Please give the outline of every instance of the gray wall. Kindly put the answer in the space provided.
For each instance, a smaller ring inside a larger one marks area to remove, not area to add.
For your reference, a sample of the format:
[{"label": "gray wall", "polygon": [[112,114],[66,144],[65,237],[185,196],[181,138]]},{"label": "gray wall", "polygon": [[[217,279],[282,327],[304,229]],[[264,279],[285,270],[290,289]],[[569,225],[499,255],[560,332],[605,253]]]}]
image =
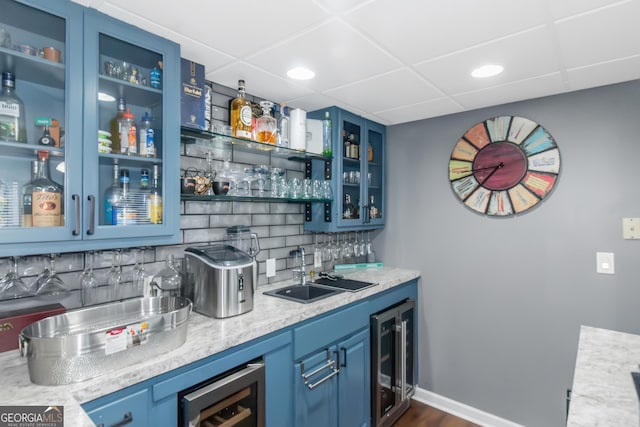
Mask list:
[{"label": "gray wall", "polygon": [[[394,126],[388,129],[388,225],[376,240],[376,249],[386,264],[417,268],[422,272],[420,299],[419,385],[423,388],[526,426],[561,426],[565,424],[565,391],[571,386],[580,324],[640,333],[640,316],[637,305],[640,300],[640,241],[622,240],[622,217],[640,217],[640,167],[640,80],[621,84],[511,104]],[[478,215],[461,204],[450,188],[447,165],[453,146],[468,128],[479,122],[498,115],[516,115],[530,118],[545,127],[558,142],[561,154],[561,176],[552,194],[540,205],[522,216],[506,218],[489,218]],[[595,252],[615,252],[615,275],[596,274]]]}]

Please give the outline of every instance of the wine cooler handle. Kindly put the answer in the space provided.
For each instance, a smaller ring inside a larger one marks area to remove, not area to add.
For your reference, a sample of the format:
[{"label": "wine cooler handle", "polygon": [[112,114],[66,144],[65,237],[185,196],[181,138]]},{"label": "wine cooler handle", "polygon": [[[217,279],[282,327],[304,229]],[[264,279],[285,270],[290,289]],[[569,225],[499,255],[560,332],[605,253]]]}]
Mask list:
[{"label": "wine cooler handle", "polygon": [[87,231],[87,235],[92,235],[94,234],[95,222],[95,198],[93,195],[89,195],[88,198],[89,203],[90,207],[89,222],[89,227]]},{"label": "wine cooler handle", "polygon": [[[336,351],[332,352],[336,355],[336,360],[331,359],[331,353],[329,349],[327,349],[327,359],[326,363],[318,368],[311,372],[306,373],[304,370],[304,363],[301,363],[301,376],[305,384],[311,390],[338,374],[340,371],[339,353]],[[310,383],[309,380],[310,378],[326,369],[329,369],[331,372],[327,375],[314,383]]]},{"label": "wine cooler handle", "polygon": [[80,203],[80,197],[77,193],[72,195],[72,200],[74,201],[75,219],[75,226],[73,232],[72,230],[72,235],[77,236],[80,234],[81,230],[81,221],[80,212],[81,208]]},{"label": "wine cooler handle", "polygon": [[402,401],[406,400],[407,396],[407,356],[407,320],[401,322],[400,329],[400,333],[401,335],[400,340],[401,350],[400,354],[401,366],[401,399]]},{"label": "wine cooler handle", "polygon": [[[131,413],[132,412],[127,412],[126,414],[125,412],[123,419],[106,427],[121,427],[132,422],[133,422],[133,417]],[[105,427],[104,423],[100,423],[97,427]]]}]

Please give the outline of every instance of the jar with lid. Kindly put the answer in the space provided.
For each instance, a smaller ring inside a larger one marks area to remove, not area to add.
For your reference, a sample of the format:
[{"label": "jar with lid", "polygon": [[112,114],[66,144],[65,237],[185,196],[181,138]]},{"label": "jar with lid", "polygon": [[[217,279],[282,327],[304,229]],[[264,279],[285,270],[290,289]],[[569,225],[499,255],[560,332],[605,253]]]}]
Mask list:
[{"label": "jar with lid", "polygon": [[165,267],[153,277],[149,285],[151,289],[150,290],[151,296],[181,296],[182,290],[182,276],[181,272],[176,265],[173,254],[168,257],[165,261]]},{"label": "jar with lid", "polygon": [[273,107],[273,103],[269,101],[261,101],[260,105],[262,109],[262,115],[256,119],[257,137],[258,142],[273,144],[276,145],[277,122],[275,118],[271,116],[271,111]]}]

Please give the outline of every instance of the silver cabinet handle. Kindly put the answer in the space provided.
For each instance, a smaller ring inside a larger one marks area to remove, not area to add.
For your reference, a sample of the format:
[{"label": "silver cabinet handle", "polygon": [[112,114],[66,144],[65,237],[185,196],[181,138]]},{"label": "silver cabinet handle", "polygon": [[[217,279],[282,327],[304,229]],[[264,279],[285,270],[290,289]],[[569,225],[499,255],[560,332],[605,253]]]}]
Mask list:
[{"label": "silver cabinet handle", "polygon": [[407,343],[407,320],[401,322],[400,327],[400,340],[401,350],[400,354],[401,362],[401,373],[400,377],[401,385],[401,400],[404,401],[407,396],[407,371],[406,373],[407,365],[407,353],[406,349]]},{"label": "silver cabinet handle", "polygon": [[[336,350],[334,353],[338,361],[331,359],[331,352],[327,348],[327,359],[326,363],[318,368],[311,372],[305,373],[304,368],[304,363],[301,363],[301,376],[305,384],[311,390],[312,390],[321,384],[327,381],[336,375],[340,372],[339,363],[339,354]],[[310,383],[309,379],[322,371],[328,369],[332,372],[327,375],[318,381],[314,383]]]},{"label": "silver cabinet handle", "polygon": [[[132,412],[127,412],[126,414],[125,412],[123,419],[107,427],[121,427],[132,422],[133,422]],[[104,423],[100,423],[97,427],[105,427]]]},{"label": "silver cabinet handle", "polygon": [[95,222],[95,198],[93,195],[89,195],[88,198],[90,209],[89,227],[87,231],[87,235],[92,235],[94,234]]},{"label": "silver cabinet handle", "polygon": [[80,226],[81,221],[80,212],[80,197],[77,193],[72,195],[72,200],[74,201],[75,219],[75,226],[73,232],[72,230],[72,235],[77,236],[81,233]]}]

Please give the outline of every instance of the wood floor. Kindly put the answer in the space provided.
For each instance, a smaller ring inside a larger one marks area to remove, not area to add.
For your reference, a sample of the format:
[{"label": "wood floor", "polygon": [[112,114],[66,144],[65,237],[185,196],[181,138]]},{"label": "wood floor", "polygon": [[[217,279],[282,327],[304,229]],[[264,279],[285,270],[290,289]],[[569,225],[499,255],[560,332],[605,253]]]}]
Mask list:
[{"label": "wood floor", "polygon": [[410,409],[405,412],[401,418],[395,423],[393,427],[481,427],[476,424],[470,422],[459,418],[414,400],[412,400]]}]

